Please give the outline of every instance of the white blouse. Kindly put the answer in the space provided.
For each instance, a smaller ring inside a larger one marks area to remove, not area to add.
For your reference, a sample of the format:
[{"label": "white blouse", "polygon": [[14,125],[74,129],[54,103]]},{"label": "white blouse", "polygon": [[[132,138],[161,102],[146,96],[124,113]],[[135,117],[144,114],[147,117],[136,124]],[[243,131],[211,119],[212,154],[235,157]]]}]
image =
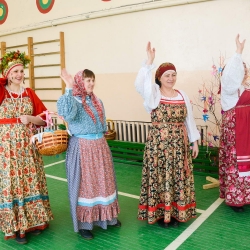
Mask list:
[{"label": "white blouse", "polygon": [[[135,84],[136,90],[140,93],[144,100],[144,106],[147,112],[149,113],[158,106],[162,97],[164,98],[161,94],[160,89],[158,84],[154,83],[152,83],[152,70],[154,69],[154,65],[150,65],[144,64],[139,71],[137,76],[136,79]],[[184,122],[187,129],[189,140],[190,142],[194,142],[200,138],[200,134],[196,126],[194,118],[193,119],[192,109],[189,98],[188,97],[183,91],[180,91],[181,95],[179,93],[177,97],[170,99],[172,100],[182,100],[182,96],[183,96],[187,109],[187,116],[185,122]]]},{"label": "white blouse", "polygon": [[244,87],[241,85],[244,77],[245,71],[244,73],[244,68],[241,54],[239,54],[235,53],[230,59],[226,65],[221,78],[221,101],[222,111],[226,111],[236,106],[236,102],[237,103],[239,99],[239,95],[238,90],[240,91],[240,95],[244,90]]}]

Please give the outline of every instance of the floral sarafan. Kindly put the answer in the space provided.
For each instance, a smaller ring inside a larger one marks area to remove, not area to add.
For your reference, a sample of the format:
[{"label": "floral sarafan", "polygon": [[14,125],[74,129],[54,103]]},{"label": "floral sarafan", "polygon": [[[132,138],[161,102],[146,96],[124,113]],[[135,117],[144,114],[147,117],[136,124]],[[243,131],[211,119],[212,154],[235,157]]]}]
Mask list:
[{"label": "floral sarafan", "polygon": [[28,55],[25,54],[25,52],[21,52],[18,50],[16,51],[12,51],[6,52],[2,58],[0,58],[0,67],[1,73],[5,76],[6,76],[8,71],[15,65],[17,64],[21,64],[25,67],[24,68],[30,63],[30,59]]}]

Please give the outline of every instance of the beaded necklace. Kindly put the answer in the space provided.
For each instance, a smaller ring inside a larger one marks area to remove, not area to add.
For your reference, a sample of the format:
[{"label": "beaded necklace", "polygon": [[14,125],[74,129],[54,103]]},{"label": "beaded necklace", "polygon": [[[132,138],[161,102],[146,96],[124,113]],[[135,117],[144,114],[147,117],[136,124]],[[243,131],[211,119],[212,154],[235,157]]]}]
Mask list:
[{"label": "beaded necklace", "polygon": [[[19,110],[19,117],[21,114],[21,112],[20,112],[22,104],[22,93],[24,92],[24,88],[22,87],[20,87],[19,93],[12,91],[7,87],[9,86],[7,86],[5,87],[9,94],[11,98],[11,102],[12,102],[14,108],[14,112],[16,112],[18,104],[19,102],[19,107],[18,112]],[[15,99],[14,96],[12,94],[18,95],[17,96]]]},{"label": "beaded necklace", "polygon": [[163,94],[162,95],[166,97],[167,99],[172,100],[173,97],[174,99],[176,92],[173,88],[172,90],[172,94],[173,93],[171,97],[167,95],[166,96],[166,92],[165,94],[163,90],[161,90],[159,91]]}]

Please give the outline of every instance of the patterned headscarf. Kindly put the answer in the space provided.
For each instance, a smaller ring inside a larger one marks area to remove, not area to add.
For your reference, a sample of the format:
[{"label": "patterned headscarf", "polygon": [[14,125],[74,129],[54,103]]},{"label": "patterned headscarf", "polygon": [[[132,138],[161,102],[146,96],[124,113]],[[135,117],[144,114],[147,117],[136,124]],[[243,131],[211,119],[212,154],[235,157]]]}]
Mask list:
[{"label": "patterned headscarf", "polygon": [[73,96],[81,96],[82,100],[82,103],[83,107],[85,110],[90,116],[93,120],[95,124],[96,122],[96,120],[94,115],[92,111],[86,102],[86,96],[89,95],[91,98],[94,106],[98,113],[100,119],[103,124],[104,120],[104,115],[103,108],[101,103],[93,92],[90,94],[87,94],[87,92],[84,86],[84,82],[83,75],[84,70],[82,70],[77,73],[74,78],[73,92]]},{"label": "patterned headscarf", "polygon": [[172,63],[166,62],[167,63],[162,63],[158,68],[155,74],[155,81],[157,84],[159,80],[157,79],[160,78],[161,78],[161,77],[164,73],[165,72],[169,70],[172,70],[176,72],[176,68],[175,67]]}]

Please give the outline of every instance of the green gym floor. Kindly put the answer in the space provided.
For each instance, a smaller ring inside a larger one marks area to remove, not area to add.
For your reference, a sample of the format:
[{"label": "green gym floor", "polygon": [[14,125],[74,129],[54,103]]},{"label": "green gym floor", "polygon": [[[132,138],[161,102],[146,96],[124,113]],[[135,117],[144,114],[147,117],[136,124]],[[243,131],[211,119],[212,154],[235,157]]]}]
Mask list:
[{"label": "green gym floor", "polygon": [[250,206],[245,206],[245,212],[241,213],[235,213],[230,207],[226,206],[222,199],[218,198],[218,188],[204,190],[202,185],[207,183],[205,176],[195,176],[195,181],[198,217],[186,223],[181,223],[179,228],[160,228],[158,224],[150,225],[145,221],[140,221],[136,218],[141,175],[141,167],[119,163],[115,163],[115,167],[119,193],[119,200],[121,211],[119,218],[122,224],[121,228],[109,227],[107,231],[97,227],[93,229],[94,239],[89,241],[83,239],[79,234],[74,232],[70,214],[66,176],[64,162],[65,155],[63,154],[58,157],[54,156],[44,158],[48,186],[51,204],[54,215],[54,220],[50,222],[50,227],[37,236],[27,234],[28,244],[24,245],[18,245],[14,239],[6,241],[2,232],[0,235],[0,250],[14,249],[45,250],[72,250],[76,249],[95,250],[107,249],[110,250],[171,250],[175,249],[182,250],[225,250],[234,249],[241,250],[250,249]]}]

